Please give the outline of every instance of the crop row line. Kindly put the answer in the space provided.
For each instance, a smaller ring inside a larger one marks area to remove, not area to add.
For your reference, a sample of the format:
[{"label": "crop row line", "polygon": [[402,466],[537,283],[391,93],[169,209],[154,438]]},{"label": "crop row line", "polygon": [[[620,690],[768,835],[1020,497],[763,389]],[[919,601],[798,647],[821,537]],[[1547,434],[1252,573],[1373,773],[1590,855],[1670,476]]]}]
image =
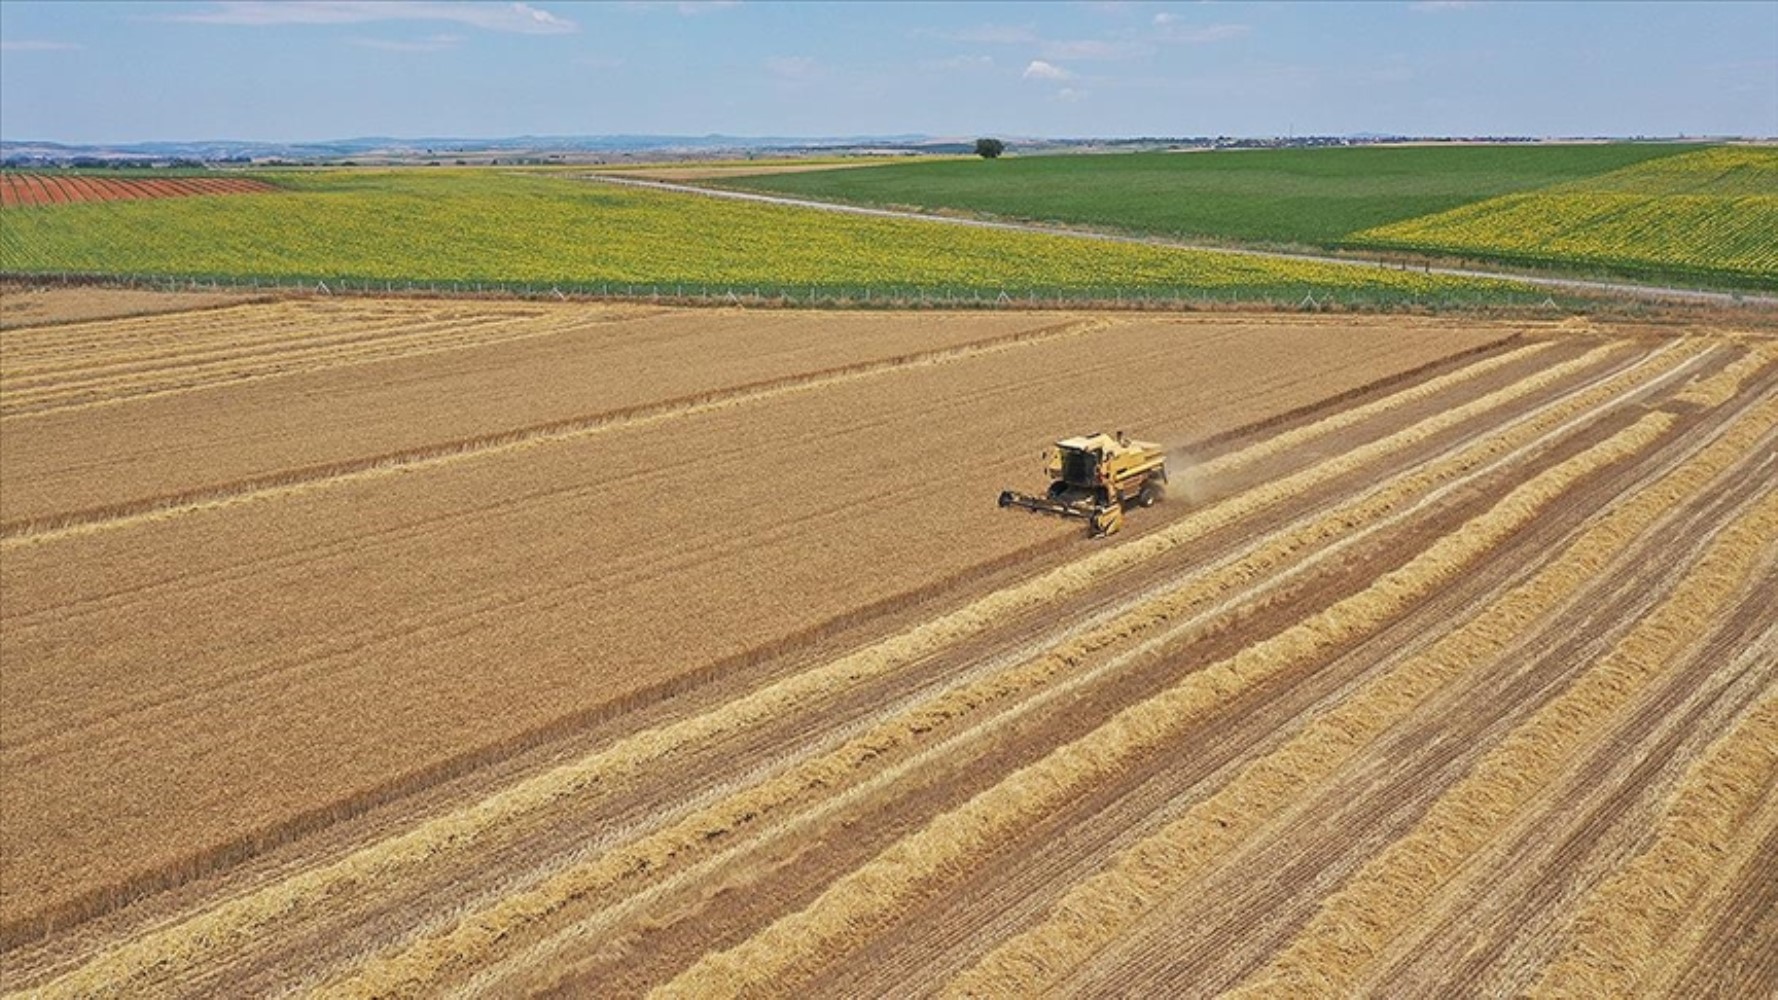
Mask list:
[{"label": "crop row line", "polygon": [[[1186,577],[1158,586],[1054,637],[1040,640],[1047,649],[1011,669],[998,662],[966,671],[950,689],[859,743],[866,752],[859,763],[893,750],[981,708],[1036,688],[1038,693],[971,725],[967,730],[845,794],[878,787],[920,763],[954,757],[966,742],[979,742],[1034,711],[1095,684],[1189,636],[1205,637],[1232,622],[1231,613],[1245,614],[1277,600],[1288,584],[1335,560],[1368,537],[1413,516],[1452,493],[1516,461],[1591,419],[1585,413],[1550,431],[1550,414],[1528,414],[1453,447],[1419,468],[1383,482],[1334,509],[1312,513]],[[557,953],[590,934],[592,926],[633,907],[628,903],[580,922],[503,964],[529,966],[556,963]],[[1579,390],[1549,408],[1552,413],[1572,414],[1574,405],[1613,404],[1641,377],[1632,370],[1591,390]],[[1163,631],[1089,669],[1081,669],[1091,655],[1163,624]],[[748,805],[704,832],[725,833],[756,819],[768,804],[750,799]],[[833,787],[831,771],[816,771],[821,787]],[[479,983],[500,975],[492,966],[475,979]],[[1442,484],[1409,503],[1412,494]],[[790,825],[804,826],[814,817],[804,816]],[[581,882],[576,892],[590,891],[591,883]],[[557,895],[557,905],[567,905],[566,895]],[[1066,679],[1043,687],[1058,675]],[[1672,368],[1662,382],[1682,369]]]},{"label": "crop row line", "polygon": [[154,360],[118,362],[109,373],[90,368],[64,373],[15,373],[5,387],[7,416],[27,416],[291,374],[295,371],[314,371],[393,358],[409,359],[471,347],[555,335],[558,328],[539,328],[518,316],[463,323],[446,319],[419,325],[392,326],[397,332],[349,330],[333,337],[306,335],[295,346],[287,342],[259,349],[219,349]]},{"label": "crop row line", "polygon": [[404,356],[412,352],[387,350],[412,345],[496,343],[513,337],[488,338],[502,327],[524,325],[519,337],[539,335],[529,332],[535,321],[525,317],[482,316],[467,319],[443,318],[374,327],[349,321],[307,326],[299,335],[290,330],[255,326],[251,317],[244,318],[249,331],[221,337],[211,336],[201,327],[187,331],[189,342],[178,346],[129,343],[96,349],[79,358],[63,357],[52,363],[33,363],[10,350],[3,384],[12,392],[92,391],[133,385],[148,377],[166,377],[172,369],[182,378],[204,378],[217,370],[227,375],[233,367],[257,361],[275,361],[287,365],[305,361],[355,358],[382,350],[381,356]]}]

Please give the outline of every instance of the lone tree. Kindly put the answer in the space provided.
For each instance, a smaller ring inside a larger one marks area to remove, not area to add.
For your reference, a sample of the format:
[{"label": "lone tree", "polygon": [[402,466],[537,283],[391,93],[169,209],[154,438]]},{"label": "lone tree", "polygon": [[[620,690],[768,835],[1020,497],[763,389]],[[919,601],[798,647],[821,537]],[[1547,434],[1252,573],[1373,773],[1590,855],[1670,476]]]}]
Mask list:
[{"label": "lone tree", "polygon": [[999,157],[1005,149],[1005,143],[995,138],[979,138],[975,144],[975,153],[985,159],[993,159]]}]

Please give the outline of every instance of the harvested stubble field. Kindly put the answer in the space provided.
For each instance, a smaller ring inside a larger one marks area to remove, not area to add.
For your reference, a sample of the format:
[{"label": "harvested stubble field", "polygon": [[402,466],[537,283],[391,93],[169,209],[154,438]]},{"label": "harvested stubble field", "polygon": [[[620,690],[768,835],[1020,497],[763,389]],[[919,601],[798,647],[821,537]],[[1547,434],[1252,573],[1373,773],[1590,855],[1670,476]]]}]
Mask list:
[{"label": "harvested stubble field", "polygon": [[[1408,318],[684,311],[633,306],[306,299],[0,331],[0,638],[2,986],[52,996],[320,991],[334,995],[732,993],[1428,993],[1758,993],[1778,985],[1778,850],[1778,552],[1778,342],[1757,331],[1655,332]],[[1034,485],[1037,448],[1058,434],[1123,426],[1174,446],[1175,497],[1100,543],[1068,524],[995,510],[1001,486]]]}]

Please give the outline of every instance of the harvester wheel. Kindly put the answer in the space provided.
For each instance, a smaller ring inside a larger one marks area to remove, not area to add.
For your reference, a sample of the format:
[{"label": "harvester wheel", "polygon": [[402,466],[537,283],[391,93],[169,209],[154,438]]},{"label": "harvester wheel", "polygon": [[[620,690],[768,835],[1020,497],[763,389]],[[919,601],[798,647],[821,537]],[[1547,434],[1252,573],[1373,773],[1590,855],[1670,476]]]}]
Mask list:
[{"label": "harvester wheel", "polygon": [[1151,477],[1143,485],[1138,496],[1138,505],[1144,508],[1151,507],[1165,498],[1166,488],[1164,481]]}]

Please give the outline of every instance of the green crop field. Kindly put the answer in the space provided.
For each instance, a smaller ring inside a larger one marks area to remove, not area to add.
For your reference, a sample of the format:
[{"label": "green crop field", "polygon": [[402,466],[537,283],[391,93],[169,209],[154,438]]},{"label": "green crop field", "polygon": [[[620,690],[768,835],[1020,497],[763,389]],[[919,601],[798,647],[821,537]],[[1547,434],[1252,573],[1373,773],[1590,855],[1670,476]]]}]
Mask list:
[{"label": "green crop field", "polygon": [[1622,143],[1580,145],[1422,146],[1034,157],[968,162],[895,164],[859,169],[723,178],[722,186],[825,200],[968,213],[1204,241],[1367,251],[1396,251],[1566,271],[1739,288],[1778,288],[1774,208],[1778,188],[1772,148]]},{"label": "green crop field", "polygon": [[1533,293],[1521,286],[1391,271],[893,220],[622,188],[556,174],[413,168],[402,170],[341,170],[255,174],[284,188],[276,193],[6,208],[0,215],[0,268],[7,272],[182,276],[239,280],[468,283],[630,293],[637,289],[852,295],[864,290],[986,295],[1039,293],[1086,297],[1133,295],[1295,300],[1309,294],[1384,304],[1408,301],[1524,301]]},{"label": "green crop field", "polygon": [[871,168],[723,178],[724,186],[826,200],[935,209],[961,209],[999,217],[1056,222],[1186,238],[1334,247],[1356,231],[1447,210],[1482,199],[1578,179],[1698,148],[1672,145],[1595,144],[1562,146],[1422,146],[1054,156],[934,163],[896,163]]}]

